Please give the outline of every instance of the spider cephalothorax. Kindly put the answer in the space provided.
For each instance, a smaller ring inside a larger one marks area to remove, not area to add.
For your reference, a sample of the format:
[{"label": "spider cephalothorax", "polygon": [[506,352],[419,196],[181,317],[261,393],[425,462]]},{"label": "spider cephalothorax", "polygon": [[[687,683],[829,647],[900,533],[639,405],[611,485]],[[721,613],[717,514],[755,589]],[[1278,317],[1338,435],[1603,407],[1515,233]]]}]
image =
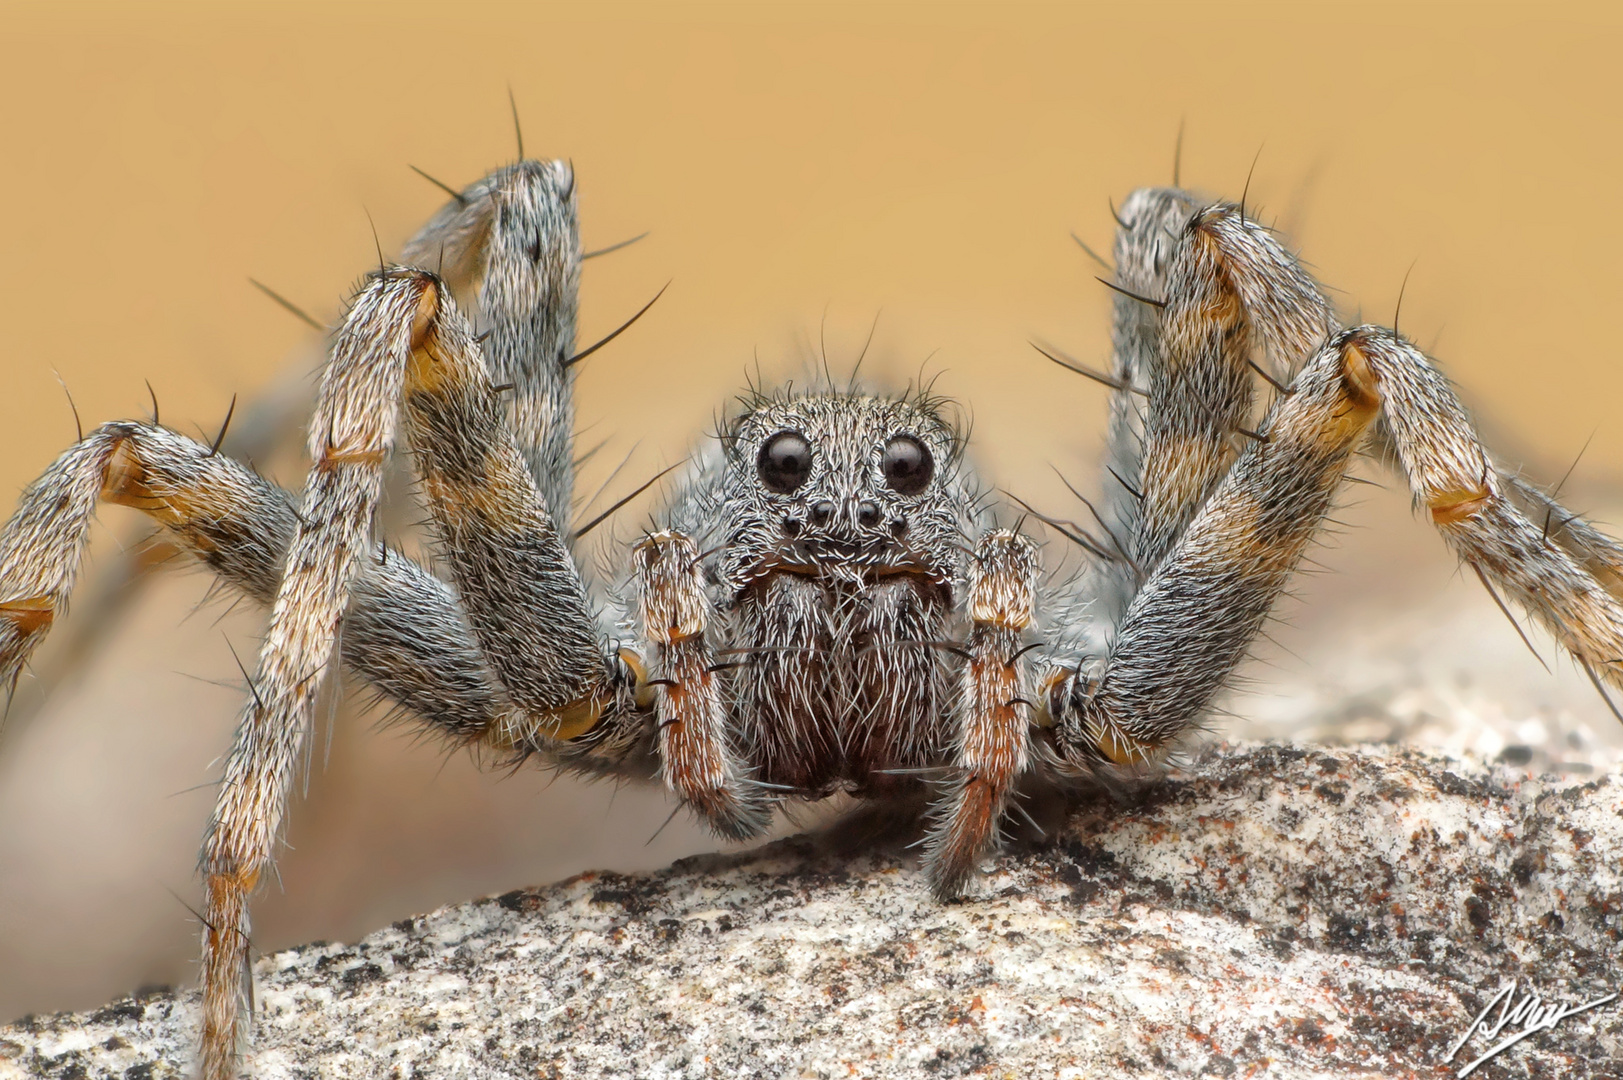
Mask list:
[{"label": "spider cephalothorax", "polygon": [[[758,836],[780,803],[846,791],[868,799],[927,797],[932,811],[923,864],[937,896],[956,896],[997,845],[1004,816],[1020,792],[1116,772],[1150,773],[1201,717],[1240,661],[1324,518],[1354,452],[1370,443],[1403,472],[1418,505],[1482,581],[1527,608],[1600,685],[1623,686],[1623,547],[1491,458],[1445,378],[1407,341],[1383,327],[1342,328],[1321,289],[1274,236],[1237,207],[1162,188],[1134,193],[1123,203],[1112,271],[1117,289],[1111,371],[1076,369],[1113,389],[1105,503],[1087,526],[1049,520],[1085,557],[1083,572],[1044,578],[1033,541],[998,525],[965,461],[965,439],[941,401],[916,393],[893,399],[856,390],[753,396],[646,533],[613,551],[625,588],[588,587],[568,525],[573,479],[572,383],[574,326],[580,262],[572,169],[527,160],[459,192],[402,251],[404,264],[369,276],[336,336],[310,432],[312,468],[302,495],[288,493],[207,445],[153,423],[109,423],[77,441],[27,492],[0,536],[0,680],[11,681],[66,605],[98,499],[143,509],[233,588],[273,610],[205,845],[204,1074],[224,1080],[235,1072],[250,893],[270,866],[322,679],[333,657],[434,730],[459,743],[586,772],[658,780],[724,837]],[[373,541],[373,520],[399,427],[408,437],[447,581]]]}]

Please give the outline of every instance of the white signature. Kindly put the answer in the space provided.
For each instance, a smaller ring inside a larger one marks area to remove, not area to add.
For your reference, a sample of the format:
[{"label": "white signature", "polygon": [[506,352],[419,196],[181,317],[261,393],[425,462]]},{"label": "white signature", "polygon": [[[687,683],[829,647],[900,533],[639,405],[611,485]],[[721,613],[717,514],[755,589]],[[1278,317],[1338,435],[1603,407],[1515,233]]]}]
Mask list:
[{"label": "white signature", "polygon": [[[1472,1035],[1480,1030],[1490,1039],[1497,1038],[1508,1025],[1519,1024],[1522,1029],[1516,1030],[1465,1066],[1455,1075],[1462,1080],[1481,1065],[1535,1032],[1551,1029],[1562,1020],[1607,1003],[1619,997],[1618,992],[1569,1008],[1554,1002],[1545,1003],[1536,995],[1530,992],[1517,1003],[1514,998],[1518,983],[1513,982],[1502,987],[1478,1015],[1444,1060],[1452,1061]],[[1490,1027],[1485,1020],[1496,1005],[1501,1006],[1501,1015]]]}]

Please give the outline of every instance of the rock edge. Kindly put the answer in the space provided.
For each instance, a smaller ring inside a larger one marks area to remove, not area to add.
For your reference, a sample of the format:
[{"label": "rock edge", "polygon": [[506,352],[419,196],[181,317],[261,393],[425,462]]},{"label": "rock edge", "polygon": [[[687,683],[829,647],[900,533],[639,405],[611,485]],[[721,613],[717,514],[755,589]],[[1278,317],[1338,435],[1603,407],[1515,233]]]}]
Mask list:
[{"label": "rock edge", "polygon": [[[380,931],[353,945],[313,944],[264,957],[255,966],[258,1014],[244,1074],[258,1078],[330,1077],[1089,1076],[1443,1077],[1491,1045],[1479,1035],[1449,1065],[1446,1053],[1503,983],[1573,1006],[1623,988],[1623,772],[1572,782],[1405,750],[1236,744],[1211,747],[1128,804],[1102,797],[1079,805],[1054,843],[999,858],[968,901],[932,903],[911,854],[887,851],[840,858],[804,836],[740,854],[696,857],[649,875],[594,874],[442,909]],[[122,999],[94,1012],[25,1018],[0,1030],[0,1077],[156,1079],[189,1075],[197,1031],[194,992],[158,991]],[[1623,998],[1532,1036],[1472,1074],[1483,1077],[1623,1077]]]}]

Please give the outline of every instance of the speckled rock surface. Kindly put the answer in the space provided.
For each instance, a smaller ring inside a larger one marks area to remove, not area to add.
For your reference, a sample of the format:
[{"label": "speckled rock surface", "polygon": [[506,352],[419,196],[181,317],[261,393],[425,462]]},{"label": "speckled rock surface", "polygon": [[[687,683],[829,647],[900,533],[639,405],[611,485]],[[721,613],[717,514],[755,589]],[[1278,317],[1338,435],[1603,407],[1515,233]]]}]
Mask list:
[{"label": "speckled rock surface", "polygon": [[[1617,991],[1623,976],[1623,774],[1608,772],[1574,783],[1407,751],[1242,745],[1210,748],[1130,805],[1103,799],[1082,804],[1054,844],[1001,858],[970,901],[933,904],[910,855],[885,852],[838,858],[804,838],[737,855],[697,858],[647,876],[592,875],[441,910],[379,932],[355,945],[313,945],[262,958],[256,967],[258,1021],[246,1072],[252,1077],[698,1077],[1135,1076],[1444,1077],[1490,1044],[1479,1035],[1451,1066],[1446,1052],[1503,982],[1573,1005]],[[0,1076],[157,1078],[188,1075],[196,1028],[193,994],[162,991],[118,1001],[94,1013],[30,1018],[0,1030]],[[1532,1036],[1474,1073],[1484,1077],[1623,1077],[1623,998]]]}]

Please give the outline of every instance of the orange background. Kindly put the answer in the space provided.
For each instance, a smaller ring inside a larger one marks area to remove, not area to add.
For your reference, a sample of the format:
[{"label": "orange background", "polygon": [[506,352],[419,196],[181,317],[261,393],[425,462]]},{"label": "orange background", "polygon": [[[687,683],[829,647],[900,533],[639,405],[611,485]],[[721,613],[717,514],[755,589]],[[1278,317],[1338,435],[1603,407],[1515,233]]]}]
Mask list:
[{"label": "orange background", "polygon": [[[7,501],[73,437],[59,372],[87,424],[146,412],[149,379],[172,426],[214,430],[233,392],[252,398],[316,337],[246,284],[252,275],[329,320],[358,276],[399,244],[442,200],[408,162],[460,187],[515,154],[506,93],[513,89],[529,153],[573,159],[588,248],[651,232],[651,237],[585,270],[582,341],[596,340],[672,278],[671,290],[640,324],[588,363],[579,381],[580,425],[613,440],[578,486],[587,492],[629,451],[622,490],[686,453],[758,353],[768,377],[799,375],[825,327],[830,364],[844,371],[879,314],[867,373],[904,380],[922,365],[974,410],[980,458],[993,481],[1050,506],[1061,496],[1050,461],[1087,480],[1097,456],[1105,398],[1031,352],[1034,335],[1102,364],[1110,300],[1066,232],[1109,248],[1109,199],[1169,178],[1180,121],[1185,184],[1237,198],[1256,159],[1247,205],[1288,230],[1348,313],[1388,322],[1406,272],[1402,329],[1441,357],[1501,449],[1553,480],[1595,431],[1573,490],[1612,491],[1623,477],[1623,380],[1615,299],[1623,284],[1620,20],[1613,9],[1539,5],[475,5],[393,4],[5,4],[0,11],[1,196],[10,213],[0,290],[8,330],[0,357],[0,489]],[[169,891],[193,897],[192,856],[210,803],[211,762],[226,746],[238,695],[195,682],[235,676],[213,611],[180,623],[205,584],[194,574],[157,588],[99,660],[26,723],[0,733],[0,1015],[94,1004],[141,981],[189,981],[196,929]],[[503,781],[343,718],[308,801],[295,807],[283,877],[255,907],[258,948],[357,934],[423,907],[594,867],[655,865],[710,843],[681,817],[645,848],[669,808],[658,791],[587,789],[534,772]],[[1323,560],[1349,573],[1318,592],[1306,630],[1354,619],[1351,597],[1446,588],[1452,565],[1391,493],[1373,495],[1373,536]],[[238,613],[220,624],[251,656],[256,618]],[[112,510],[98,552],[133,523]]]}]

